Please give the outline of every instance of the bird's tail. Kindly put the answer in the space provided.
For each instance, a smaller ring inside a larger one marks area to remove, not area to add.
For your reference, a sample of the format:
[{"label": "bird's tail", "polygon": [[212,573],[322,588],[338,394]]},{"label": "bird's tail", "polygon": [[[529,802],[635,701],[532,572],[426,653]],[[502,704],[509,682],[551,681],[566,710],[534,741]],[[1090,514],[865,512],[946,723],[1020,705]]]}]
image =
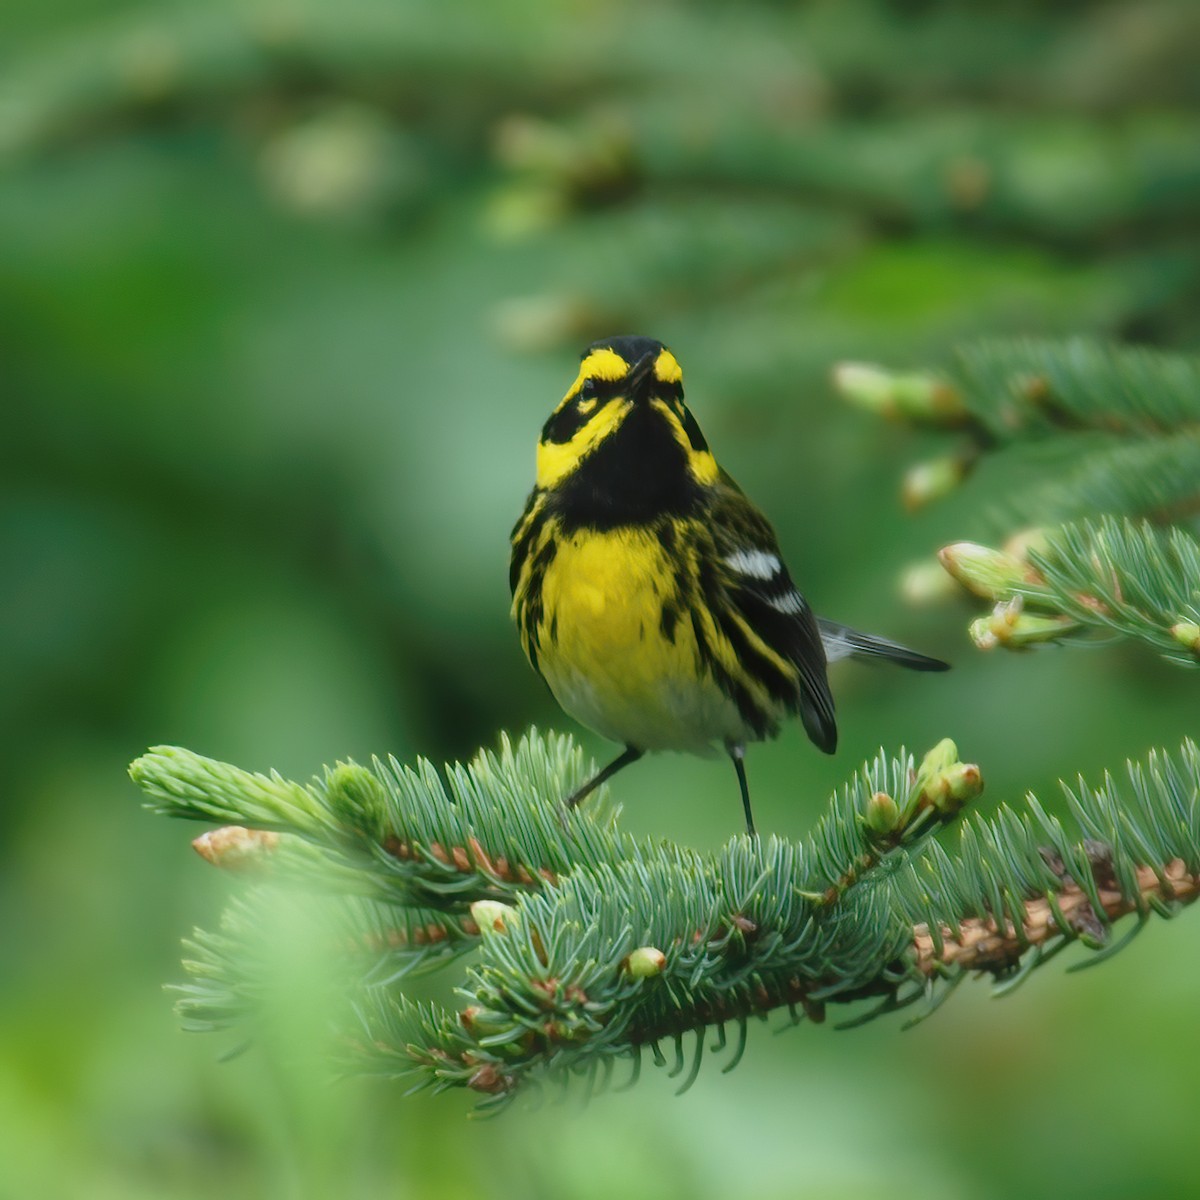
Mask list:
[{"label": "bird's tail", "polygon": [[849,657],[890,662],[909,669],[921,671],[943,671],[949,669],[949,664],[941,660],[921,654],[899,644],[883,638],[863,633],[824,618],[817,618],[827,662]]}]

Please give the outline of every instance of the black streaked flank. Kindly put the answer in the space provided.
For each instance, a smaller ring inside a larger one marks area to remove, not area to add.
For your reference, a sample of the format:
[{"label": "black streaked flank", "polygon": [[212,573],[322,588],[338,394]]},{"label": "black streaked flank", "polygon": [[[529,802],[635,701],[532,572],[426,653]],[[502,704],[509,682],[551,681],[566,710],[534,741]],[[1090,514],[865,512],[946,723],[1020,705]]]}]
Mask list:
[{"label": "black streaked flank", "polygon": [[682,614],[682,605],[681,598],[676,594],[664,600],[661,610],[660,619],[660,631],[667,642],[674,643],[676,629]]},{"label": "black streaked flank", "polygon": [[547,515],[544,508],[539,512],[534,511],[543,494],[535,488],[528,497],[524,511],[511,532],[510,539],[512,546],[509,577],[510,594],[515,594],[519,581],[522,567],[531,548],[537,543],[545,524]]},{"label": "black streaked flank", "polygon": [[[536,504],[541,494],[535,490],[528,501],[525,515],[514,530],[514,553],[510,568],[510,590],[516,594],[524,564],[528,563],[528,575],[525,588],[526,601],[520,613],[519,622],[527,654],[535,671],[539,671],[540,630],[544,614],[543,589],[545,574],[557,554],[557,543],[552,529],[546,530],[547,516],[545,510],[536,511]],[[555,618],[549,631],[551,642],[557,637],[557,622]]]},{"label": "black streaked flank", "polygon": [[530,601],[529,606],[531,635],[536,637],[536,629],[541,622],[542,612],[542,589],[545,576],[557,553],[557,542],[552,538],[547,538],[534,555],[530,563],[529,586]]},{"label": "black streaked flank", "polygon": [[674,643],[676,628],[684,610],[690,590],[690,576],[686,554],[681,560],[676,554],[677,537],[674,525],[668,522],[660,522],[654,526],[654,532],[663,553],[664,579],[669,571],[672,587],[666,596],[662,598],[659,627],[664,638],[669,642]]},{"label": "black streaked flank", "polygon": [[691,622],[702,669],[708,672],[724,692],[734,703],[741,717],[752,730],[757,741],[773,735],[778,731],[778,724],[770,719],[769,714],[758,705],[742,682],[730,674],[718,660],[709,643],[698,611],[691,609]]}]

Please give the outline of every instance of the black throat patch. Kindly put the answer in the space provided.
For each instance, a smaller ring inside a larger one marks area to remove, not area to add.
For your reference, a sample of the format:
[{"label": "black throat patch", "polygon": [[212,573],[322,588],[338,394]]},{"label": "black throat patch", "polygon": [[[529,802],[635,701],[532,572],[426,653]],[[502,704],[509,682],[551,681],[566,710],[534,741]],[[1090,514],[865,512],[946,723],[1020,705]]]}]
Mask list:
[{"label": "black throat patch", "polygon": [[686,451],[676,440],[665,418],[644,399],[639,399],[618,429],[591,452],[556,492],[552,503],[564,527],[605,530],[628,525],[644,525],[663,515],[691,515],[699,504],[702,490],[690,474]]}]

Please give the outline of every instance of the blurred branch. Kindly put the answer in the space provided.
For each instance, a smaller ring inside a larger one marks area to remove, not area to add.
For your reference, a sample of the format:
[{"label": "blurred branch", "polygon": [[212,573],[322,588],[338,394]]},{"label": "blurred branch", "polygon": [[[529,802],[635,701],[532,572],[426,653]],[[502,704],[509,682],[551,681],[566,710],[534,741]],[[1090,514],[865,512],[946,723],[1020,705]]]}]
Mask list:
[{"label": "blurred branch", "polygon": [[[992,613],[973,622],[969,631],[978,648],[1024,648],[1044,642],[1077,640],[1079,633],[1097,630],[1145,642],[1174,662],[1195,666],[1200,660],[1200,544],[1191,530],[1200,515],[1200,358],[1075,339],[1067,342],[987,341],[964,347],[947,373],[897,373],[846,363],[834,371],[834,386],[855,404],[890,418],[954,431],[962,441],[954,454],[914,467],[906,478],[905,496],[920,505],[955,491],[981,457],[1023,444],[1050,443],[1064,450],[1044,479],[1007,496],[1008,508],[1038,527],[1018,531],[1002,549],[962,541],[941,549],[941,565],[970,592],[995,603]],[[1087,518],[1054,526],[1067,517]]]},{"label": "blurred branch", "polygon": [[846,400],[889,418],[950,429],[967,428],[985,449],[1061,433],[1096,432],[1121,435],[1162,435],[1200,431],[1200,358],[1082,338],[1059,341],[1024,339],[983,339],[961,347],[946,371],[900,373],[860,364],[840,364],[832,373],[835,385]]},{"label": "blurred branch", "polygon": [[[656,6],[639,15],[642,36],[630,43],[608,13],[505,13],[477,4],[466,29],[450,28],[431,11],[356,0],[337,9],[296,0],[286,4],[208,6],[203,12],[147,10],[29,51],[6,82],[17,102],[0,109],[0,163],[142,125],[210,121],[260,133],[309,114],[314,106],[359,103],[418,133],[433,160],[444,160],[449,145],[475,149],[500,116],[497,156],[526,200],[554,213],[626,195],[636,180],[662,187],[733,189],[751,196],[764,190],[922,227],[1015,232],[1054,242],[1087,243],[1138,224],[1158,232],[1175,221],[1186,226],[1200,197],[1190,152],[1200,136],[1183,73],[1153,69],[1154,57],[1179,53],[1170,31],[1195,25],[1185,6],[1161,5],[1151,26],[1162,41],[1143,63],[1093,33],[1097,22],[1060,18],[930,12],[921,20],[897,22],[885,4],[845,4],[837,22],[750,5],[737,23],[695,21],[687,12]],[[1086,103],[1061,68],[1085,30],[1094,56]],[[895,109],[861,113],[858,98],[873,77],[885,80]],[[1097,122],[1091,112],[1120,105],[1132,87],[1143,109],[1115,121]],[[940,63],[938,81],[902,69],[909,62]],[[1040,95],[1054,115],[1010,103]],[[1145,109],[1146,94],[1165,90],[1163,110]],[[429,105],[430,94],[453,95],[454,106]],[[952,110],[939,102],[941,93],[958,90]],[[512,138],[514,129],[539,131],[535,138]],[[1169,95],[1177,77],[1185,95]]]},{"label": "blurred branch", "polygon": [[944,547],[939,557],[947,570],[972,591],[997,602],[993,613],[972,623],[971,634],[977,646],[1020,648],[1038,642],[1067,639],[1084,630],[1097,630],[1145,642],[1169,660],[1194,667],[1200,664],[1200,543],[1181,529],[1159,530],[1150,524],[1104,518],[1097,524],[1085,522],[1044,532],[1042,546],[1030,545],[1027,564],[1004,552],[964,543]]},{"label": "blurred branch", "polygon": [[[369,898],[328,896],[328,937],[356,950],[341,961],[359,1034],[346,1027],[347,1052],[357,1069],[415,1076],[418,1086],[468,1087],[496,1103],[547,1077],[583,1074],[593,1083],[621,1057],[639,1066],[644,1048],[662,1065],[661,1040],[674,1044],[675,1072],[685,1069],[684,1035],[696,1035],[685,1088],[699,1071],[708,1027],[737,1029],[734,1062],[745,1045],[748,1020],[778,1008],[821,1021],[829,1004],[874,999],[850,1024],[924,1000],[928,1011],[968,972],[986,972],[1008,987],[1073,940],[1111,953],[1109,926],[1127,915],[1172,914],[1197,895],[1200,837],[1191,802],[1200,786],[1200,753],[1188,742],[1177,759],[1156,755],[1129,770],[1130,788],[1079,786],[1068,794],[1080,838],[1030,799],[1024,816],[1008,810],[966,822],[952,851],[932,839],[983,788],[979,772],[944,741],[918,764],[905,753],[869,762],[834,798],[812,835],[800,844],[738,837],[714,855],[700,855],[669,842],[637,845],[586,811],[566,814],[559,804],[580,776],[581,758],[566,738],[530,736],[447,772],[449,793],[431,768],[343,764],[307,785],[251,774],[180,751],[153,750],[131,768],[158,811],[189,818],[232,819],[283,836],[225,834],[232,862],[270,864],[294,838],[319,848],[358,880],[328,879],[314,859],[311,881]],[[180,1012],[190,1027],[212,1029],[253,1018],[264,984],[257,906],[261,885],[236,902],[218,932],[191,938]],[[457,990],[465,1004],[417,1004],[398,985],[405,972],[445,955],[477,951]],[[209,842],[205,856],[228,866]]]}]

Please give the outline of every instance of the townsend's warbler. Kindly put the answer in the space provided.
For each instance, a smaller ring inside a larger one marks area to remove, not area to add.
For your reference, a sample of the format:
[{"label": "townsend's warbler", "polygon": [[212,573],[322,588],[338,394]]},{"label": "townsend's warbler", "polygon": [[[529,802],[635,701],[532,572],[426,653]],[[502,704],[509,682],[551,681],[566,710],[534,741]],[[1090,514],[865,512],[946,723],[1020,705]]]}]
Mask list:
[{"label": "townsend's warbler", "polygon": [[826,661],[852,656],[886,660],[917,670],[946,670],[945,663],[815,616],[789,577],[769,522],[716,462],[683,397],[681,369],[673,354],[659,342],[645,337],[612,337],[595,342],[585,351],[577,378],[546,422],[538,445],[536,483],[511,538],[512,611],[528,658],[564,709],[585,725],[626,748],[566,801],[570,807],[646,751],[672,750],[711,755],[723,747],[735,763],[749,834],[754,828],[743,760],[746,743],[775,736],[783,717],[798,712],[810,739],[827,754],[837,746],[834,706],[826,675]]}]

